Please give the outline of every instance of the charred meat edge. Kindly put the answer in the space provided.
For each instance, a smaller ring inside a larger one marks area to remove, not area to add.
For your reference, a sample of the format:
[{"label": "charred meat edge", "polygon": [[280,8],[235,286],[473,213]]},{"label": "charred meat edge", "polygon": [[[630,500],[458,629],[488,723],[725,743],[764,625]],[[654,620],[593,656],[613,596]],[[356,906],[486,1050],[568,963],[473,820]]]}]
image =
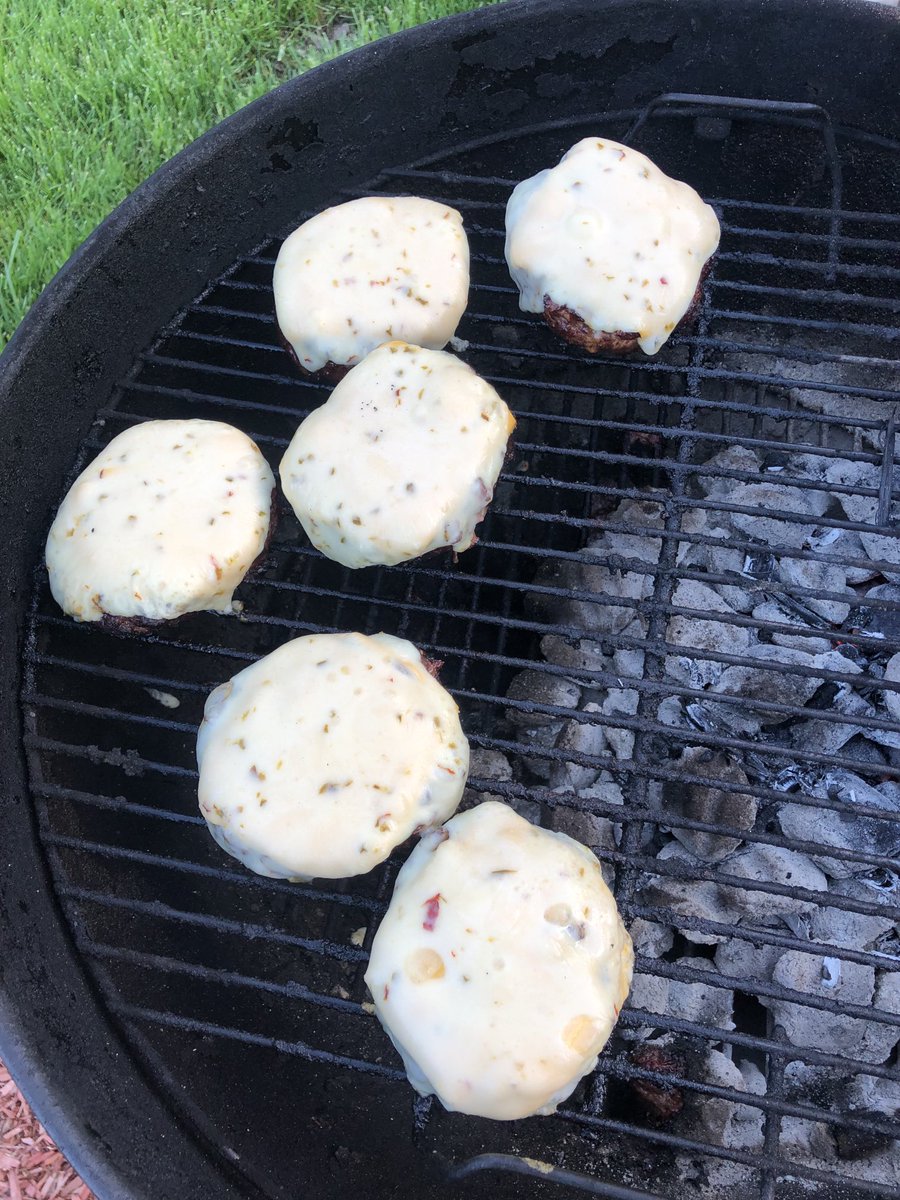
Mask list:
[{"label": "charred meat edge", "polygon": [[[544,321],[559,337],[591,354],[607,353],[613,355],[626,355],[638,349],[639,333],[619,330],[611,331],[596,331],[580,316],[568,307],[555,303],[549,295],[544,295]],[[672,332],[696,318],[702,296],[703,285],[714,259],[710,258],[702,269],[695,292],[687,310]]]}]

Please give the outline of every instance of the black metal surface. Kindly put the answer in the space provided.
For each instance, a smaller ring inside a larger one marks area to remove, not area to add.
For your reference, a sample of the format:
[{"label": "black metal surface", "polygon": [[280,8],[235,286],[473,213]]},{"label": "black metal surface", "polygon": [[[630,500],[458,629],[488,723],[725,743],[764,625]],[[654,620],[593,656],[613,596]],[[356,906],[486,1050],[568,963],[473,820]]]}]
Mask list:
[{"label": "black metal surface", "polygon": [[[742,512],[798,524],[799,516],[701,496],[698,477],[757,483],[771,474],[701,466],[719,448],[740,443],[770,457],[794,449],[875,466],[878,486],[843,489],[878,501],[873,525],[828,512],[816,525],[897,536],[890,502],[900,499],[894,439],[898,199],[896,151],[877,119],[868,128],[883,141],[848,132],[846,109],[782,103],[656,94],[682,78],[670,74],[643,102],[585,120],[557,105],[544,124],[508,119],[495,135],[469,129],[368,179],[333,180],[311,206],[366,191],[411,191],[448,200],[463,211],[473,250],[473,287],[461,354],[500,388],[519,418],[517,454],[475,548],[453,565],[431,561],[353,574],[319,557],[286,519],[262,578],[241,590],[247,608],[239,621],[199,616],[149,639],[124,639],[62,619],[39,574],[29,626],[23,706],[31,799],[56,898],[82,968],[110,1022],[123,1095],[149,1081],[137,1129],[112,1121],[81,1157],[103,1192],[102,1170],[134,1137],[144,1155],[166,1137],[183,1139],[180,1192],[157,1169],[122,1195],[333,1194],[355,1186],[365,1195],[457,1195],[462,1179],[473,1194],[557,1194],[559,1184],[609,1196],[791,1196],[801,1180],[814,1196],[895,1195],[858,1161],[806,1162],[781,1135],[785,1119],[888,1137],[896,1128],[889,1116],[849,1111],[831,1096],[797,1101],[785,1085],[785,1069],[794,1062],[879,1078],[897,1078],[896,1060],[865,1065],[827,1047],[794,1047],[758,1001],[765,996],[900,1027],[897,1013],[795,992],[778,983],[638,956],[639,973],[735,989],[734,1029],[628,1008],[596,1074],[554,1118],[499,1126],[449,1114],[413,1096],[364,999],[363,962],[398,863],[352,883],[301,887],[255,878],[224,858],[210,841],[195,808],[194,733],[209,688],[297,633],[334,627],[400,633],[445,661],[443,679],[458,697],[473,745],[504,750],[517,768],[512,782],[472,779],[471,790],[540,803],[543,821],[565,807],[621,819],[621,807],[550,789],[527,772],[525,758],[607,767],[621,783],[628,805],[620,844],[597,851],[616,871],[616,892],[626,919],[672,921],[647,888],[651,877],[682,878],[854,912],[900,915],[877,891],[868,901],[731,875],[726,867],[655,858],[659,826],[721,832],[723,826],[660,812],[653,784],[704,780],[673,769],[681,745],[723,747],[755,771],[748,784],[722,786],[758,798],[761,815],[745,842],[821,854],[821,845],[786,838],[765,817],[785,797],[783,771],[843,764],[868,779],[900,778],[900,768],[702,728],[666,728],[654,713],[659,698],[697,699],[697,691],[664,675],[671,615],[726,619],[672,603],[678,581],[727,582],[784,599],[796,618],[777,623],[730,613],[727,624],[762,632],[822,633],[864,655],[868,671],[900,647],[895,631],[874,642],[857,613],[834,629],[808,607],[824,593],[748,572],[739,579],[681,566],[677,546],[716,544],[759,556],[754,538],[682,531],[685,512]],[[611,137],[634,131],[639,147],[713,197],[723,221],[723,243],[696,328],[676,337],[657,359],[618,363],[579,356],[519,312],[502,261],[502,207],[511,185],[599,126]],[[81,444],[81,462],[128,424],[153,416],[208,416],[232,421],[256,438],[275,466],[300,417],[328,391],[295,376],[275,337],[269,284],[276,239],[250,250],[182,312],[130,369]],[[604,720],[636,735],[631,759],[535,747],[508,718],[510,710],[589,721],[590,715],[504,695],[516,672],[529,666],[549,677],[573,674],[542,660],[540,637],[579,633],[560,604],[599,599],[553,579],[560,564],[585,562],[585,538],[610,528],[661,539],[659,563],[613,562],[653,576],[648,599],[603,597],[603,605],[636,610],[648,619],[647,635],[605,637],[611,647],[643,649],[647,661],[640,679],[602,670],[575,672],[586,689],[625,684],[640,695],[636,713]],[[764,1145],[744,1150],[711,1143],[695,1115],[713,1097],[763,1113]],[[786,926],[741,928],[742,940],[884,969],[885,955],[816,941]],[[711,1044],[750,1056],[766,1074],[766,1094],[738,1093],[703,1080],[699,1064]],[[679,1034],[681,1060],[675,1073],[636,1065],[621,1034],[645,1025]],[[686,1112],[673,1123],[654,1122],[620,1094],[625,1080],[649,1079],[682,1089]],[[663,489],[664,528],[609,520],[620,499],[645,497],[647,486]],[[838,420],[799,404],[803,380],[858,406]],[[898,869],[895,851],[828,850],[875,873]],[[842,714],[759,700],[756,711],[836,725]],[[792,789],[790,802],[847,813],[847,801]],[[900,814],[856,804],[853,811],[900,833]],[[732,926],[685,915],[678,927],[727,936]],[[832,684],[859,682],[846,670],[794,667]],[[695,660],[746,664],[740,652],[691,650]],[[883,625],[900,603],[866,602]],[[783,556],[810,562],[828,556],[789,546]],[[274,230],[303,215],[285,201]],[[168,711],[146,689],[173,694],[180,708]],[[791,481],[797,495],[817,490],[813,475]],[[896,721],[873,718],[870,727],[900,732]]]}]

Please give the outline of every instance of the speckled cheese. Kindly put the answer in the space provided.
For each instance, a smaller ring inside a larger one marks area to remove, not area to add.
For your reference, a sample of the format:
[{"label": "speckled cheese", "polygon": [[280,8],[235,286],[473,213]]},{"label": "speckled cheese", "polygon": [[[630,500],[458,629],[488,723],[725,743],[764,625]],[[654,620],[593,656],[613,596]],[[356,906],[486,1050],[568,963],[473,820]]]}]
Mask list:
[{"label": "speckled cheese", "polygon": [[224,423],[199,420],[148,421],[118,434],[77,479],[62,502],[49,534],[45,555],[53,596],[66,613],[82,621],[98,621],[106,615],[158,621],[201,610],[231,611],[234,591],[263,549],[268,535],[274,476],[255,444],[242,432]]},{"label": "speckled cheese", "polygon": [[519,184],[511,195],[506,211],[506,260],[520,294],[520,307],[527,312],[543,313],[545,297],[579,315],[593,331],[639,333],[639,345],[648,354],[657,353],[689,308],[704,265],[718,247],[720,231],[715,213],[688,184],[669,178],[645,155],[608,139],[585,138],[570,149],[555,168],[545,170]]},{"label": "speckled cheese", "polygon": [[391,903],[374,939],[366,978],[379,1018],[403,1058],[411,1084],[423,1095],[435,1093],[447,1109],[501,1120],[551,1113],[595,1065],[629,990],[633,961],[632,947],[594,854],[572,839],[531,825],[506,805],[488,801],[451,819],[442,830],[424,836],[398,875]]},{"label": "speckled cheese", "polygon": [[302,225],[286,239],[276,260],[273,282],[278,325],[304,368],[315,372],[327,363],[352,366],[378,345],[395,338],[441,350],[453,335],[467,304],[469,280],[469,249],[459,212],[445,205],[415,197],[374,197],[358,199],[326,210]]},{"label": "speckled cheese", "polygon": [[417,649],[407,641],[387,635],[342,634],[305,636],[287,643],[216,689],[208,698],[197,744],[200,809],[218,843],[252,870],[266,876],[295,879],[348,877],[370,871],[418,828],[436,825],[456,811],[467,777],[469,752],[454,700],[428,672]]},{"label": "speckled cheese", "polygon": [[296,432],[279,467],[283,490],[314,546],[331,558],[351,568],[403,562],[439,548],[468,549],[491,498],[515,421],[506,405],[491,386],[455,356],[394,341],[374,351],[339,383],[326,403],[309,415]]}]

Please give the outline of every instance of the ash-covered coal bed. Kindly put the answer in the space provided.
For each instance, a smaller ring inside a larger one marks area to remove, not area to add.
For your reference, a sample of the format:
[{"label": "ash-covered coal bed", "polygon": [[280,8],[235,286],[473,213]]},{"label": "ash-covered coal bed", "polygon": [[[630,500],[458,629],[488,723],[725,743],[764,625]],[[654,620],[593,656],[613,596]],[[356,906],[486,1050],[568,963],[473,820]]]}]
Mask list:
[{"label": "ash-covered coal bed", "polygon": [[[508,748],[475,750],[471,800],[495,790],[530,817],[587,842],[599,856],[631,928],[638,957],[633,990],[612,1051],[600,1061],[602,1109],[633,1123],[721,1148],[725,1156],[711,1165],[686,1152],[675,1165],[690,1195],[752,1194],[752,1158],[777,1144],[780,1159],[880,1186],[900,1185],[896,1123],[900,1102],[900,589],[900,539],[890,529],[900,517],[893,425],[888,446],[875,432],[813,417],[808,446],[798,446],[796,426],[777,438],[698,435],[679,495],[652,483],[595,496],[580,551],[541,564],[529,602],[531,616],[554,629],[539,640],[543,663],[518,674],[507,689]],[[673,452],[664,431],[625,438],[648,459],[645,478]],[[816,1195],[817,1183],[798,1179],[798,1193]]]}]

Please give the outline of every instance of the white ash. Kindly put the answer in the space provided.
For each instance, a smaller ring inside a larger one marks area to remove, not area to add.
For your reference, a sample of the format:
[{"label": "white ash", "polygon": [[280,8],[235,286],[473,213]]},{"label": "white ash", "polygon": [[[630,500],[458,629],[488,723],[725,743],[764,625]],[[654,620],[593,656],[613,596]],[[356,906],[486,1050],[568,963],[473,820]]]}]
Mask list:
[{"label": "white ash", "polygon": [[760,666],[729,665],[712,689],[712,694],[734,696],[748,703],[748,710],[742,713],[738,707],[707,702],[708,709],[719,719],[727,724],[744,730],[757,732],[765,725],[777,725],[789,719],[789,714],[777,711],[752,709],[752,702],[759,700],[795,707],[803,707],[823,683],[822,677],[797,674],[780,668],[798,666],[813,669],[821,664],[821,659],[801,651],[775,645],[762,643],[748,648],[745,656],[760,662]]},{"label": "white ash", "polygon": [[[649,1014],[677,1013],[680,1018],[717,1029],[730,1030],[734,1028],[732,1017],[734,994],[729,990],[701,981],[684,981],[648,974],[638,974],[634,977],[630,998],[630,1007]],[[701,971],[709,971],[711,965],[707,959],[686,957],[677,960],[675,965]],[[646,1028],[653,1028],[652,1018],[646,1022]]]},{"label": "white ash", "polygon": [[[798,749],[836,755],[855,737],[865,731],[865,725],[825,721],[813,717],[795,723],[791,730],[791,743]],[[863,721],[874,715],[876,710],[846,682],[838,686],[829,710]]]},{"label": "white ash", "polygon": [[[891,718],[896,721],[900,721],[900,690],[896,691],[885,688],[882,692],[883,701]],[[900,684],[900,652],[890,658],[885,666],[884,681]]]},{"label": "white ash", "polygon": [[[699,1127],[710,1144],[733,1149],[756,1150],[761,1148],[763,1136],[763,1113],[760,1108],[740,1103],[728,1098],[698,1094],[695,1098],[695,1111]],[[701,1081],[737,1093],[745,1092],[760,1095],[765,1093],[765,1079],[758,1070],[755,1075],[748,1075],[730,1058],[718,1050],[710,1049],[704,1059],[701,1074]],[[761,1082],[762,1090],[752,1091],[748,1084],[748,1079],[756,1089]]]},{"label": "white ash", "polygon": [[[838,502],[848,518],[853,521],[874,525],[878,525],[879,491],[881,479],[881,470],[873,464],[837,459],[829,472],[829,481],[846,485],[852,488],[866,487],[875,491],[876,495],[863,495],[858,492],[837,495]],[[900,582],[900,537],[883,535],[866,531],[859,531],[859,536],[866,554],[876,562],[883,561],[894,566],[896,570],[886,569],[882,572],[888,580],[895,583]],[[900,517],[900,503],[892,501],[888,516],[889,522],[894,525]]]},{"label": "white ash", "polygon": [[663,725],[671,727],[682,727],[685,723],[684,707],[680,697],[671,696],[662,698],[658,705],[656,715],[658,721]]},{"label": "white ash", "polygon": [[588,801],[594,801],[606,805],[625,805],[625,799],[621,785],[615,781],[610,773],[602,770],[597,780],[591,786],[581,789],[579,794],[582,799]]},{"label": "white ash", "polygon": [[[663,823],[670,814],[706,823],[723,825],[739,831],[748,831],[753,828],[757,814],[757,801],[751,794],[721,789],[715,784],[748,785],[749,779],[739,764],[722,752],[704,747],[692,746],[684,749],[678,761],[670,765],[683,775],[696,775],[708,780],[708,785],[689,783],[682,779],[666,781],[663,786]],[[715,862],[725,858],[741,845],[742,837],[672,826],[671,833],[699,859]]]},{"label": "white ash", "polygon": [[614,722],[617,716],[632,717],[638,712],[639,694],[635,689],[610,689],[602,702],[601,713],[608,719],[603,728],[606,741],[616,758],[623,760],[631,759],[635,741],[635,732],[629,729],[620,727]]},{"label": "white ash", "polygon": [[540,645],[543,656],[551,664],[569,671],[579,676],[586,672],[603,672],[610,668],[610,657],[604,653],[599,643],[589,639],[567,638],[553,634],[543,636]]},{"label": "white ash", "polygon": [[[666,640],[669,644],[716,654],[742,654],[750,645],[750,632],[746,627],[719,620],[705,620],[695,616],[673,615],[667,625]],[[696,658],[689,654],[669,656],[666,661],[666,671],[680,682],[698,688],[703,688],[715,683],[726,669],[725,664],[714,659]],[[674,590],[671,601],[674,607],[731,615],[735,610],[712,588],[694,580],[681,580]]]},{"label": "white ash", "polygon": [[723,975],[746,981],[751,988],[757,983],[769,983],[776,964],[784,952],[783,948],[766,943],[756,944],[743,940],[739,937],[733,937],[716,946],[714,961],[717,969]]},{"label": "white ash", "polygon": [[708,498],[728,501],[733,493],[736,481],[732,478],[710,474],[711,471],[734,471],[752,474],[759,474],[761,470],[760,460],[755,451],[748,447],[736,444],[726,447],[710,457],[696,475],[696,480],[700,488]]},{"label": "white ash", "polygon": [[611,556],[655,565],[659,561],[662,545],[661,538],[651,536],[650,529],[663,529],[665,513],[662,505],[652,500],[625,499],[607,518],[607,522],[640,527],[641,533],[624,533],[614,528],[602,530],[599,535],[589,541],[586,548],[589,553],[606,558]]},{"label": "white ash", "polygon": [[[747,537],[772,547],[802,548],[811,535],[817,519],[823,515],[827,507],[828,498],[825,493],[817,491],[803,491],[776,483],[768,482],[737,484],[730,490],[726,503],[755,509],[753,513],[723,513],[722,518]],[[772,516],[773,511],[808,518],[806,522]]]},{"label": "white ash", "polygon": [[544,672],[528,669],[516,674],[507,690],[507,697],[521,702],[523,706],[507,709],[507,717],[515,725],[531,728],[546,728],[561,723],[557,715],[533,711],[535,705],[572,709],[577,707],[580,697],[580,688],[570,680]]},{"label": "white ash", "polygon": [[[585,756],[598,756],[610,753],[604,728],[600,721],[602,711],[600,705],[589,701],[581,712],[597,719],[586,721],[575,719],[566,722],[559,735],[556,744],[557,748],[564,753],[575,753]],[[553,786],[567,785],[577,790],[590,786],[599,776],[600,766],[583,765],[574,761],[554,762],[551,769],[550,779]]]},{"label": "white ash", "polygon": [[[706,571],[713,575],[725,575],[734,577],[736,584],[713,582],[709,583],[736,612],[749,613],[753,605],[753,591],[741,581],[745,560],[745,551],[739,548],[700,542],[685,541],[680,544],[678,562],[685,569],[691,568]],[[713,514],[701,509],[687,511],[682,520],[682,530],[697,533],[701,532],[707,537],[721,540],[734,539],[734,531],[725,528],[720,524],[710,525],[710,521],[721,521],[721,514]]]},{"label": "white ash", "polygon": [[674,934],[672,929],[668,926],[639,917],[630,922],[629,930],[636,954],[649,958],[660,958],[671,949],[674,943]]},{"label": "white ash", "polygon": [[[770,1009],[776,1022],[783,1027],[787,1038],[798,1047],[819,1048],[827,1046],[830,1053],[877,1064],[885,1062],[900,1039],[900,1026],[852,1017],[844,1013],[809,1007],[801,1002],[761,996],[760,1001]],[[873,967],[854,962],[788,950],[780,959],[773,970],[773,981],[791,990],[845,1004],[854,1004],[900,1014],[900,975],[886,972],[878,981]]]},{"label": "white ash", "polygon": [[[663,874],[649,877],[642,890],[642,896],[650,903],[668,909],[672,915],[672,923],[687,940],[699,945],[711,945],[726,941],[726,934],[702,931],[683,926],[677,919],[682,916],[729,925],[734,925],[735,914],[728,904],[719,885],[710,880],[682,879]],[[671,859],[697,866],[702,864],[678,842],[673,840],[662,848],[656,857],[662,863]]]},{"label": "white ash", "polygon": [[[790,557],[782,556],[778,564],[779,577],[784,583],[803,590],[802,602],[830,623],[836,625],[842,624],[848,616],[854,596],[847,586],[847,572],[840,565]],[[810,593],[841,593],[847,596],[847,600],[821,599]]]},{"label": "white ash", "polygon": [[[810,550],[836,560],[865,560],[867,555],[858,531],[827,526],[816,530],[808,545]],[[840,561],[849,585],[860,585],[877,578],[879,572],[871,566],[852,566]]]},{"label": "white ash", "polygon": [[[861,951],[872,949],[883,935],[897,928],[897,923],[888,916],[872,915],[852,911],[829,905],[824,905],[810,913],[808,928],[810,939],[839,948],[843,947]],[[829,888],[829,896],[833,898],[844,898],[871,903],[874,899],[873,890],[857,877],[836,880]]]},{"label": "white ash", "polygon": [[[830,1169],[836,1156],[836,1149],[833,1135],[825,1125],[792,1116],[782,1116],[781,1121],[779,1142],[780,1148],[785,1157],[807,1161],[812,1160],[821,1165],[827,1164]],[[815,1187],[811,1194],[816,1195]]]},{"label": "white ash", "polygon": [[[788,887],[823,893],[827,892],[827,879],[820,869],[806,856],[783,847],[759,843],[740,850],[721,864],[722,873],[766,884],[776,883]],[[763,925],[770,925],[786,914],[807,915],[815,907],[813,902],[799,897],[758,890],[741,890],[736,895],[734,888],[723,884],[722,889],[728,893],[727,903],[733,906],[742,917]]]},{"label": "white ash", "polygon": [[[812,842],[820,846],[891,856],[900,851],[900,820],[885,820],[800,804],[784,804],[779,813],[779,821],[784,835],[797,841]],[[884,809],[889,816],[900,816],[900,811],[890,798],[847,770],[835,769],[826,773],[809,791],[810,796],[839,800],[849,805],[858,804]],[[840,879],[869,871],[869,864],[817,853],[812,855],[813,861],[832,878]]]},{"label": "white ash", "polygon": [[635,648],[617,647],[613,653],[612,662],[612,670],[620,682],[626,682],[643,679],[645,658],[644,651]]},{"label": "white ash", "polygon": [[799,631],[799,623],[797,615],[784,608],[774,599],[767,599],[753,608],[752,613],[754,619],[761,622],[792,626],[798,628],[798,632],[772,632],[772,640],[775,644],[802,651],[813,655],[826,652],[831,648],[831,644],[825,637],[817,636],[819,632],[810,628],[808,633]]}]

